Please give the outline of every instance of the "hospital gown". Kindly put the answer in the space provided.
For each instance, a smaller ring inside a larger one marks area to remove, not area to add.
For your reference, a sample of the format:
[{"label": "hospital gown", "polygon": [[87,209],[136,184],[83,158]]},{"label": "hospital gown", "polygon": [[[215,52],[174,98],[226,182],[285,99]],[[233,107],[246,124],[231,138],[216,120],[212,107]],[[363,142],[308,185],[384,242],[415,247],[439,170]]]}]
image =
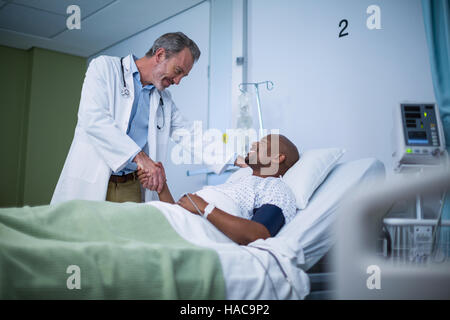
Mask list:
[{"label": "hospital gown", "polygon": [[290,222],[294,217],[296,213],[296,204],[295,197],[288,185],[279,178],[272,177],[264,178],[252,175],[250,175],[233,182],[227,182],[223,184],[214,186],[209,186],[206,188],[212,188],[225,194],[232,199],[239,206],[242,216],[248,219],[252,219],[254,210],[265,204],[272,204],[280,208],[285,218],[285,223]]}]

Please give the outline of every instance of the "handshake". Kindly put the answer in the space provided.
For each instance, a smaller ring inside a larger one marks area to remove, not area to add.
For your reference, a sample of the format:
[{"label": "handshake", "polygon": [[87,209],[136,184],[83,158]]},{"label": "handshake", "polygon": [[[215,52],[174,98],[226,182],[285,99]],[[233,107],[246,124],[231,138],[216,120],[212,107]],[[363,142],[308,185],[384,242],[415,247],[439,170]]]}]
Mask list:
[{"label": "handshake", "polygon": [[137,165],[138,169],[137,173],[139,181],[144,188],[161,193],[166,183],[166,176],[164,168],[161,162],[155,162],[149,158],[147,154],[141,151],[136,156],[133,160]]},{"label": "handshake", "polygon": [[[154,162],[145,152],[141,151],[136,156],[133,160],[138,166],[138,170],[137,172],[139,181],[143,187],[152,191],[157,191],[159,195],[163,190],[166,185],[166,176],[164,168],[161,162]],[[234,165],[241,167],[248,167],[243,157],[239,156],[235,161]]]}]

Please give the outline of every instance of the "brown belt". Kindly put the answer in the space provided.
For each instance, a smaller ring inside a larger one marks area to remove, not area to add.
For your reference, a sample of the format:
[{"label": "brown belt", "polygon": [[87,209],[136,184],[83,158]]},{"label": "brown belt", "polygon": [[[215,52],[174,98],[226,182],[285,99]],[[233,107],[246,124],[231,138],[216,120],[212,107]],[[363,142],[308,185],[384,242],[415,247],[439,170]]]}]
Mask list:
[{"label": "brown belt", "polygon": [[137,179],[137,175],[136,172],[133,172],[126,175],[121,176],[115,175],[111,175],[109,181],[115,183],[124,183],[128,181]]}]

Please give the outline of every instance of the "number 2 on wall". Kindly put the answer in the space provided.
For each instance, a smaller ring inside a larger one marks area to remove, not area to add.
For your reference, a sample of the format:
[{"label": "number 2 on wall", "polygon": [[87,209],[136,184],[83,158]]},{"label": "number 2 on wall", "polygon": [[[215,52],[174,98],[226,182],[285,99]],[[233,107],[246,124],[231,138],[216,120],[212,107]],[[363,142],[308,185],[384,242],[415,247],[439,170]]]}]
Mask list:
[{"label": "number 2 on wall", "polygon": [[344,19],[340,21],[339,26],[340,28],[343,23],[344,25],[344,26],[342,30],[340,31],[339,36],[339,37],[343,37],[348,35],[348,32],[344,33],[343,33],[346,29],[348,25],[348,21],[345,19]]},{"label": "number 2 on wall", "polygon": [[[378,29],[377,30],[383,29],[381,27],[381,10],[379,6],[377,5],[371,5],[367,8],[366,13],[371,15],[367,18],[366,24],[367,28],[370,30]],[[347,36],[350,34],[347,32],[344,33],[348,26],[348,20],[346,19],[342,19],[339,23],[339,27],[343,27],[339,34],[339,38],[342,37]]]}]

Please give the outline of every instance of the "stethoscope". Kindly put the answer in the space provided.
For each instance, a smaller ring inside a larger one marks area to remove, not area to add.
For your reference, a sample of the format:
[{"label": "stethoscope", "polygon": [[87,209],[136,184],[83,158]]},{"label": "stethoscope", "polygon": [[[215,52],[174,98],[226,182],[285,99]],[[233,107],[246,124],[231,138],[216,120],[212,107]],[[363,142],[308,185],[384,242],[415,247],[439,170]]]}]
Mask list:
[{"label": "stethoscope", "polygon": [[[121,90],[121,95],[125,97],[129,97],[130,96],[130,92],[127,86],[125,79],[123,61],[123,57],[120,59],[122,76],[123,86]],[[165,118],[164,103],[162,97],[160,97],[159,106],[158,104],[157,113],[160,109],[162,112],[162,125],[157,124],[157,128],[158,130],[162,130],[164,128],[165,124]],[[157,119],[161,118],[157,116]]]}]

